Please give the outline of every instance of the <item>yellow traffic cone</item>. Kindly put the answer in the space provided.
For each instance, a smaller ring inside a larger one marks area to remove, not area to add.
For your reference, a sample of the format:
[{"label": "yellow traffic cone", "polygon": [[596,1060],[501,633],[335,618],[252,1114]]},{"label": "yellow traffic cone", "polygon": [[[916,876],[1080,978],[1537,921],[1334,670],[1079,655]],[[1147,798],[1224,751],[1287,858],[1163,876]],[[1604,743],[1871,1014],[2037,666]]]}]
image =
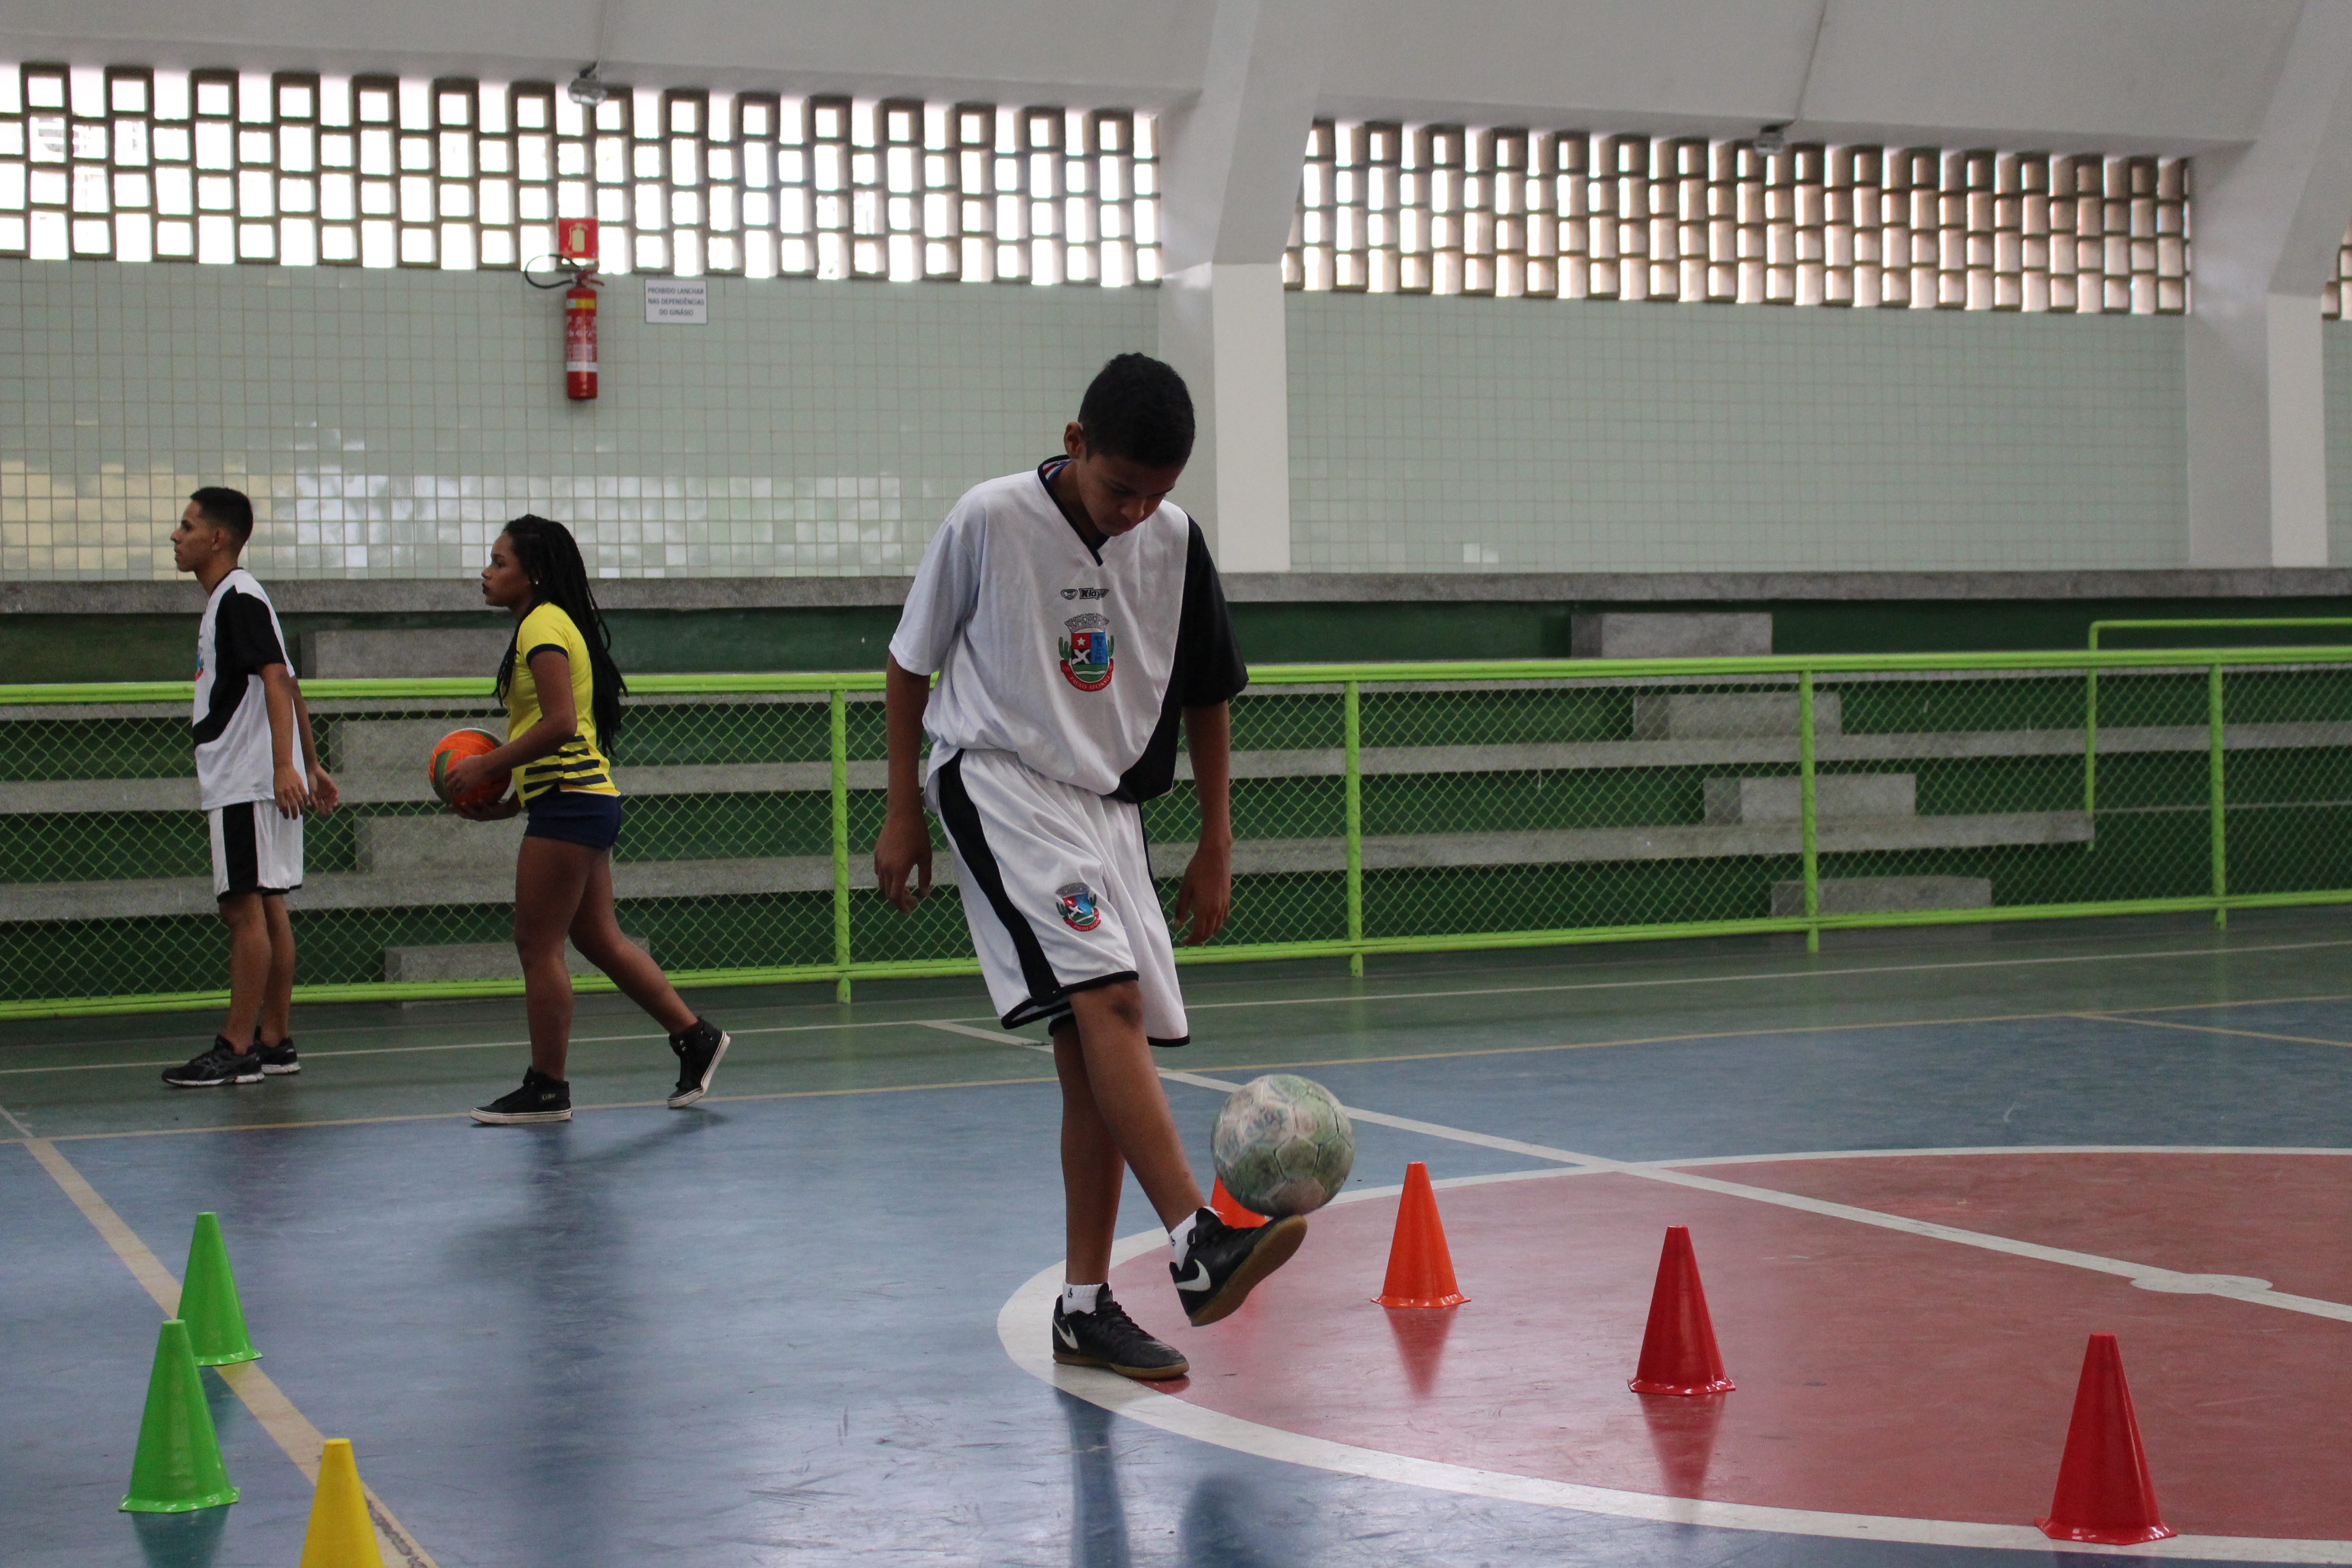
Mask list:
[{"label": "yellow traffic cone", "polygon": [[299,1568],[384,1568],[349,1439],[329,1438],[325,1442]]}]

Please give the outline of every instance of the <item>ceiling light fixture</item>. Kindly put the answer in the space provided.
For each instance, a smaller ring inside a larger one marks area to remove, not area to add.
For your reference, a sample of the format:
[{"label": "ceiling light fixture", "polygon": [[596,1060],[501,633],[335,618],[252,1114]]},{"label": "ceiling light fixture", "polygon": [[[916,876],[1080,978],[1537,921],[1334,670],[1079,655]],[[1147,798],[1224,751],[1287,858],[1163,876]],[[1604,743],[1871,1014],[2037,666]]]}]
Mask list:
[{"label": "ceiling light fixture", "polygon": [[606,99],[609,89],[597,75],[601,60],[583,67],[576,77],[567,85],[566,93],[572,101],[586,107],[595,107]]},{"label": "ceiling light fixture", "polygon": [[1763,156],[1775,156],[1785,151],[1787,142],[1784,133],[1788,122],[1776,122],[1763,125],[1750,143],[1756,153]]}]

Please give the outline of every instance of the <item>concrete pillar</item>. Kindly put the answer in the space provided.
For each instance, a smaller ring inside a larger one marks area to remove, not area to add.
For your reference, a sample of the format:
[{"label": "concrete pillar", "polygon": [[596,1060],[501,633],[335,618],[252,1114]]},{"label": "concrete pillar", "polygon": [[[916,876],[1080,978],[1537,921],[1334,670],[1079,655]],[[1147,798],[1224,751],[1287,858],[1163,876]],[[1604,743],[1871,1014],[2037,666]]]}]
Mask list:
[{"label": "concrete pillar", "polygon": [[2195,211],[2194,307],[2186,331],[2187,440],[2190,564],[2200,566],[2309,566],[2327,563],[2327,502],[2320,295],[2352,211],[2352,0],[2308,0],[2260,133],[2246,150],[2198,159]]},{"label": "concrete pillar", "polygon": [[1285,301],[1279,265],[1290,229],[1335,0],[1217,0],[1202,93],[1162,123],[1162,272],[1159,315],[1160,353],[1184,375],[1194,397],[1199,430],[1194,455],[1174,499],[1199,518],[1225,571],[1287,571],[1291,563]]},{"label": "concrete pillar", "polygon": [[1161,354],[1184,375],[1195,400],[1198,428],[1194,454],[1174,499],[1199,517],[1223,572],[1285,572],[1291,567],[1285,294],[1279,263],[1202,263],[1161,276],[1159,315]]}]

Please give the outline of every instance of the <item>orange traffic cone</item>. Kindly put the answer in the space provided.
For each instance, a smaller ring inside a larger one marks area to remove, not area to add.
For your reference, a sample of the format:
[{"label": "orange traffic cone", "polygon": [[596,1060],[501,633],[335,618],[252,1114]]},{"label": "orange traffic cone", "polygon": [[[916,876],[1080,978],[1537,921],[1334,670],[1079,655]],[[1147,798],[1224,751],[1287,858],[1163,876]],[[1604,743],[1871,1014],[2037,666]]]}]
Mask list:
[{"label": "orange traffic cone", "polygon": [[1695,1395],[1727,1393],[1737,1386],[1727,1376],[1715,1337],[1686,1226],[1667,1227],[1636,1374],[1628,1384],[1637,1394]]},{"label": "orange traffic cone", "polygon": [[1444,1308],[1461,1304],[1470,1300],[1459,1291],[1425,1163],[1412,1162],[1408,1164],[1383,1289],[1374,1301],[1386,1308]]},{"label": "orange traffic cone", "polygon": [[1228,1226],[1237,1228],[1257,1228],[1267,1223],[1266,1218],[1242,1206],[1223,1184],[1221,1178],[1213,1179],[1213,1188],[1209,1205],[1217,1217]]},{"label": "orange traffic cone", "polygon": [[2050,1515],[2036,1521],[2042,1533],[2055,1540],[2116,1545],[2143,1543],[2173,1536],[2177,1531],[2162,1524],[2115,1335],[2109,1333],[2090,1334]]}]

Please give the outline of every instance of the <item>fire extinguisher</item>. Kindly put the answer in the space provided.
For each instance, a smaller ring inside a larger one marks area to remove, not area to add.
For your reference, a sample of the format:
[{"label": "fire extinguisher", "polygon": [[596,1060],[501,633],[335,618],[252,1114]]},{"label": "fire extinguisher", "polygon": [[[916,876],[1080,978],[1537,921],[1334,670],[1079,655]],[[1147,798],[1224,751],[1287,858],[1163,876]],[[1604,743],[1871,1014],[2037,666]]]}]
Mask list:
[{"label": "fire extinguisher", "polygon": [[[597,310],[598,223],[593,218],[563,218],[557,223],[557,268],[570,275],[570,286],[564,296],[563,334],[566,395],[572,401],[596,400],[599,392]],[[542,284],[526,274],[526,280],[541,289],[564,287],[562,276]]]},{"label": "fire extinguisher", "polygon": [[594,400],[598,395],[597,294],[588,275],[579,273],[565,296],[564,335],[565,380],[567,397],[574,401]]}]

